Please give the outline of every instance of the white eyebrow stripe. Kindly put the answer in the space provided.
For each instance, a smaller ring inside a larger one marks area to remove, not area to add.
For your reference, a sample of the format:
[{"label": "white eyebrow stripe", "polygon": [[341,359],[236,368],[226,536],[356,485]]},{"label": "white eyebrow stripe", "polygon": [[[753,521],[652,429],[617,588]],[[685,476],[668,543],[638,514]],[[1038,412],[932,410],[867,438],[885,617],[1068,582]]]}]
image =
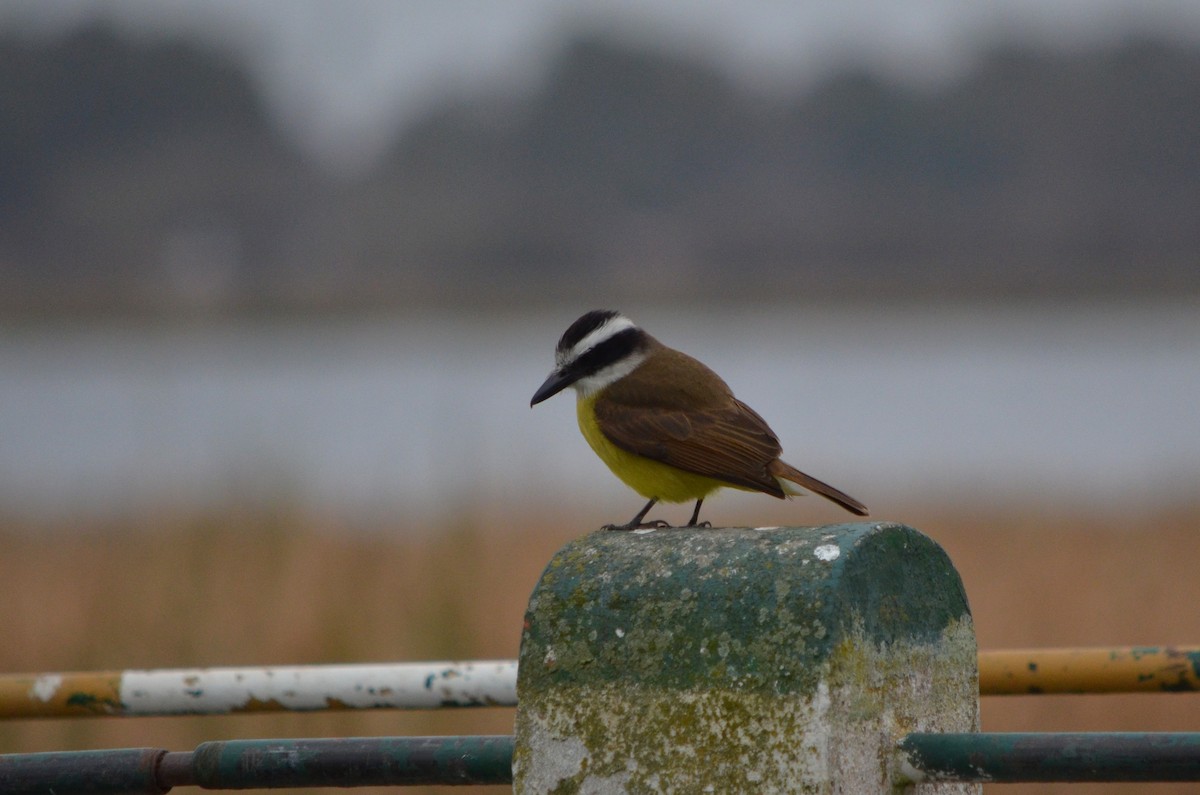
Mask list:
[{"label": "white eyebrow stripe", "polygon": [[610,319],[581,339],[568,353],[564,358],[565,362],[576,359],[590,349],[600,344],[606,340],[625,330],[637,327],[634,323],[626,317],[619,315]]}]

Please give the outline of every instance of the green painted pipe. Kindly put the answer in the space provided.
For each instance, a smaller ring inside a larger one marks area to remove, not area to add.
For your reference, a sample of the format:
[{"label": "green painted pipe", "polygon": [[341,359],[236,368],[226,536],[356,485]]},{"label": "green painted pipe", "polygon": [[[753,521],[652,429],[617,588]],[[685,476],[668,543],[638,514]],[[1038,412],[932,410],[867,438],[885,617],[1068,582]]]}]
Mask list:
[{"label": "green painted pipe", "polygon": [[1012,783],[1031,782],[1165,782],[1200,781],[1200,732],[1181,733],[1161,732],[1079,732],[1071,733],[912,733],[899,742],[902,772],[913,784],[927,781]]},{"label": "green painted pipe", "polygon": [[234,740],[203,743],[194,750],[191,772],[196,785],[212,789],[332,786],[343,787],[433,784],[511,784],[512,737],[508,736],[463,736],[459,737],[376,737],[327,739]]},{"label": "green painted pipe", "polygon": [[0,756],[0,792],[10,795],[44,795],[51,792],[56,795],[138,793],[148,795],[160,795],[171,787],[158,781],[158,765],[168,751],[158,748],[131,748],[125,749],[8,754]]},{"label": "green painted pipe", "polygon": [[[511,784],[512,736],[472,736],[464,737],[395,737],[293,740],[238,740],[203,743],[193,752],[170,753],[152,748],[0,755],[0,792],[19,793],[164,793],[173,786],[197,785],[212,789],[384,786],[426,784]],[[902,777],[911,782],[1159,782],[1200,781],[1200,733],[913,733],[900,740]]]},{"label": "green painted pipe", "polygon": [[286,788],[327,786],[350,787],[441,784],[446,785],[511,784],[512,736],[467,736],[459,737],[377,737],[334,739],[272,739],[205,742],[191,752],[172,752],[156,748],[143,748],[0,755],[0,791],[8,795],[37,794],[160,795],[177,786],[198,786],[209,789]]}]

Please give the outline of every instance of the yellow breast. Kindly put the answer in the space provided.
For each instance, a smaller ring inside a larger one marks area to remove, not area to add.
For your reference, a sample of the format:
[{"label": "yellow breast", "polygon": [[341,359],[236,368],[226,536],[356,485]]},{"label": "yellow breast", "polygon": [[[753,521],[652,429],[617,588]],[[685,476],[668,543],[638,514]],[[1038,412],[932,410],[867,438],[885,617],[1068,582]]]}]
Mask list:
[{"label": "yellow breast", "polygon": [[691,473],[663,463],[623,450],[611,442],[602,432],[595,418],[594,407],[596,395],[586,397],[580,396],[577,402],[577,417],[581,432],[593,450],[618,478],[635,491],[647,499],[653,498],[670,503],[693,501],[703,498],[719,488],[731,485],[708,477]]}]

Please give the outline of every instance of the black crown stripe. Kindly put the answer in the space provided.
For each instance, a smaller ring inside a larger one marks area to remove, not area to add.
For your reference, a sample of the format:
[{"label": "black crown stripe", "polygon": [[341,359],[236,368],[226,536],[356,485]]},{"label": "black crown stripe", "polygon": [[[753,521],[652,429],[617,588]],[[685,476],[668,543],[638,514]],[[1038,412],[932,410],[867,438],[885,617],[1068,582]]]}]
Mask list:
[{"label": "black crown stripe", "polygon": [[578,342],[610,320],[620,315],[615,310],[593,310],[586,313],[578,319],[565,331],[557,345],[557,351],[564,352],[571,350]]}]

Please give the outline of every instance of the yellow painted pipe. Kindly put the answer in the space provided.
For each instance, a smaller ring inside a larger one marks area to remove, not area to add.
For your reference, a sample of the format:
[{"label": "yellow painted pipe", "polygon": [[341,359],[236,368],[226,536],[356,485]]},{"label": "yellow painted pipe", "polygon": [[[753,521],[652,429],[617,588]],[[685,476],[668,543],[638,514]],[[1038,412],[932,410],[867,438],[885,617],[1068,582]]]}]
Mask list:
[{"label": "yellow painted pipe", "polygon": [[108,672],[27,674],[8,674],[0,676],[0,719],[26,718],[89,716],[123,714],[120,696],[121,671]]},{"label": "yellow painted pipe", "polygon": [[1065,694],[1200,691],[1200,647],[1124,647],[1120,648],[1074,648],[989,651],[979,653],[980,694],[987,695]]}]

